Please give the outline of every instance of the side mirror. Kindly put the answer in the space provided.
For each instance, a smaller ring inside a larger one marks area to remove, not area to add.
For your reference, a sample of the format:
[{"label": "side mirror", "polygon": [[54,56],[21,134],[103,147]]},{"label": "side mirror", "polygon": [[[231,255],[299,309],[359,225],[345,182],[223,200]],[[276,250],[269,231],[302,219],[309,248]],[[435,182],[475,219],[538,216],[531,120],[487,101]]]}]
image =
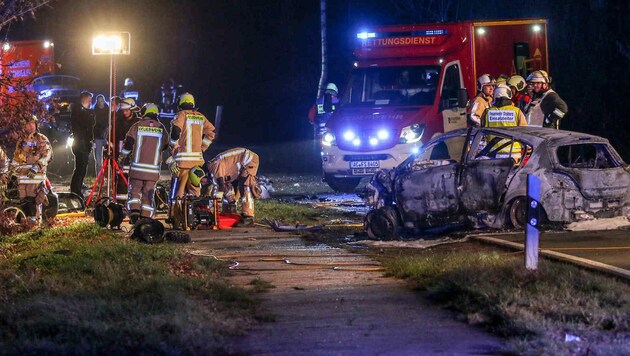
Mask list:
[{"label": "side mirror", "polygon": [[458,90],[458,107],[460,108],[464,108],[467,106],[468,100],[468,96],[466,88],[461,88],[459,89]]}]

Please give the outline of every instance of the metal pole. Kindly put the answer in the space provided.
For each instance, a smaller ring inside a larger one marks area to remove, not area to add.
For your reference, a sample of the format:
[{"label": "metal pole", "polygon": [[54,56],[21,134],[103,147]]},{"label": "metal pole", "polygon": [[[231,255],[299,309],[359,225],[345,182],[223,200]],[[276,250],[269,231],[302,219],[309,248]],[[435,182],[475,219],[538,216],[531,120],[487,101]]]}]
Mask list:
[{"label": "metal pole", "polygon": [[527,214],[527,218],[525,246],[525,267],[529,270],[536,270],[538,266],[539,240],[539,232],[538,228],[540,212],[540,188],[541,184],[540,180],[536,175],[528,174],[527,179],[528,209]]},{"label": "metal pole", "polygon": [[[108,160],[112,158],[113,149],[112,124],[114,112],[113,87],[113,56],[114,55],[110,54],[110,66],[109,85],[110,111],[108,119],[108,141],[107,158]],[[109,194],[111,191],[112,165],[110,163],[107,170],[107,181],[106,190]]]}]

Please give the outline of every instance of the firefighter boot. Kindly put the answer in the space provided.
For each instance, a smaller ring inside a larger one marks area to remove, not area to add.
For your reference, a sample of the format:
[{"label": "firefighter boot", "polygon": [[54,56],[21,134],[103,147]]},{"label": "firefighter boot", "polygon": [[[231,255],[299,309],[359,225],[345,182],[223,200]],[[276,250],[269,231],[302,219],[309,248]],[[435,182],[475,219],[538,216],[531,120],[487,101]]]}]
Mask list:
[{"label": "firefighter boot", "polygon": [[254,219],[252,216],[248,216],[242,215],[241,218],[242,219],[233,226],[236,227],[250,227],[254,225]]}]

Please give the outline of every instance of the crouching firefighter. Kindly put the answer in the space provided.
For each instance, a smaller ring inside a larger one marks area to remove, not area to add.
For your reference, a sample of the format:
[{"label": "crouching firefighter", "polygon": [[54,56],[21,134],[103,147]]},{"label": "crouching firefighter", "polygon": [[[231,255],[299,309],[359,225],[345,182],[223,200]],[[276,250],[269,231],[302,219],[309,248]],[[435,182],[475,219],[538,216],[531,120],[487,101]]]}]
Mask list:
[{"label": "crouching firefighter", "polygon": [[168,148],[168,135],[164,125],[158,121],[158,108],[155,104],[147,103],[141,108],[141,120],[132,125],[126,135],[119,159],[120,164],[130,155],[129,159],[130,163],[127,206],[131,223],[134,224],[140,218],[152,218],[154,214],[154,205],[155,187],[160,175],[162,152]]},{"label": "crouching firefighter", "polygon": [[10,165],[10,169],[17,175],[18,181],[18,190],[20,199],[33,204],[35,208],[34,213],[28,210],[27,214],[32,217],[34,221],[41,222],[42,211],[42,207],[48,205],[46,175],[47,166],[52,159],[52,149],[47,137],[37,131],[37,125],[38,119],[33,115],[27,122],[25,128],[25,133],[18,139],[13,159]]},{"label": "crouching firefighter", "polygon": [[5,152],[1,146],[0,149],[0,202],[4,201],[6,195],[9,178],[8,171],[9,173],[9,164],[7,156]]},{"label": "crouching firefighter", "polygon": [[242,210],[241,212],[242,218],[236,226],[251,226],[254,222],[254,198],[259,198],[261,192],[258,186],[256,177],[259,165],[259,156],[251,150],[244,148],[235,148],[230,150],[220,153],[207,164],[207,169],[213,180],[213,184],[219,192],[223,192],[223,196],[228,204],[223,211],[236,212],[236,201],[240,197]]},{"label": "crouching firefighter", "polygon": [[175,198],[182,198],[188,195],[196,197],[200,195],[201,187],[193,185],[189,178],[191,169],[200,166],[204,164],[203,152],[209,147],[215,137],[214,126],[210,123],[206,117],[195,109],[194,97],[190,93],[185,93],[180,96],[179,105],[180,110],[171,122],[170,144],[172,148],[171,155],[166,161],[172,174],[171,193],[171,198],[169,212],[169,218],[173,216],[173,202]]}]

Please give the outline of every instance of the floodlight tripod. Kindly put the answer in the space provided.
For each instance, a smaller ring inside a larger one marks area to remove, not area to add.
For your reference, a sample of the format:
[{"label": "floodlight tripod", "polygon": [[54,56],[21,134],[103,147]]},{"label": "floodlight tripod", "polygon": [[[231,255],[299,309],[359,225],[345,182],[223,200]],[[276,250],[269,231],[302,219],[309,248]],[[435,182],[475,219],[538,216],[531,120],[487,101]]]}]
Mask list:
[{"label": "floodlight tripod", "polygon": [[[125,184],[125,185],[129,185],[127,179],[124,174],[124,171],[120,167],[114,157],[108,153],[104,159],[102,166],[93,185],[89,196],[86,202],[86,206],[89,206],[98,185],[97,200],[101,198],[102,189],[106,174],[108,176],[113,168],[115,175],[118,174]],[[115,198],[115,194],[111,196]],[[109,190],[106,191],[109,193]],[[109,178],[108,181],[109,184]]]}]

